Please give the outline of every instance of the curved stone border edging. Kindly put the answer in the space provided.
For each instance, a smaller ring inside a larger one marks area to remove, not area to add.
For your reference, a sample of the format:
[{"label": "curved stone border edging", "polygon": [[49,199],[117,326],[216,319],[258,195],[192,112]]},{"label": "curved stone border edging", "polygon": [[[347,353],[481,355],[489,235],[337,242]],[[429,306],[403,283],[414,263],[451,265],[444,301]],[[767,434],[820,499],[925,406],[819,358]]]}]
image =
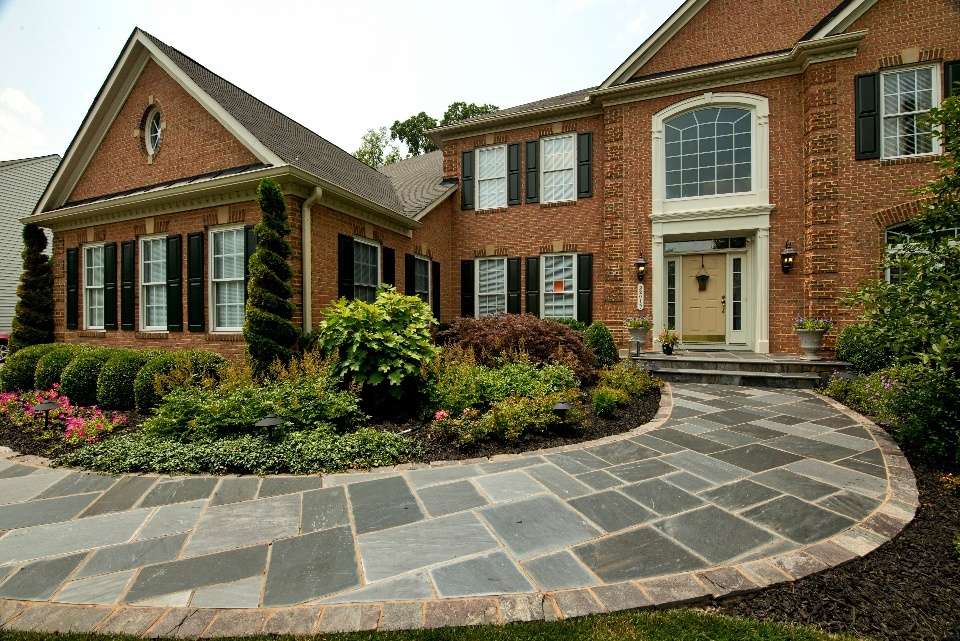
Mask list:
[{"label": "curved stone border edging", "polygon": [[[141,636],[213,637],[258,634],[303,634],[346,631],[407,629],[559,619],[636,608],[702,602],[751,591],[782,582],[791,581],[860,558],[898,535],[914,516],[919,503],[916,482],[907,460],[890,437],[871,421],[834,401],[818,395],[821,400],[867,429],[882,454],[887,475],[887,491],[881,504],[865,519],[831,537],[811,545],[769,557],[692,572],[570,590],[485,597],[280,608],[214,609],[119,606],[82,606],[40,602],[0,600],[0,629],[69,632],[125,633]],[[618,441],[658,428],[668,419],[674,406],[670,387],[665,385],[660,410],[653,421],[628,432],[595,441],[589,445]],[[476,460],[377,469],[377,473],[470,463]],[[584,443],[537,452],[552,453],[583,447]],[[505,455],[481,461],[510,459],[520,455]]]}]

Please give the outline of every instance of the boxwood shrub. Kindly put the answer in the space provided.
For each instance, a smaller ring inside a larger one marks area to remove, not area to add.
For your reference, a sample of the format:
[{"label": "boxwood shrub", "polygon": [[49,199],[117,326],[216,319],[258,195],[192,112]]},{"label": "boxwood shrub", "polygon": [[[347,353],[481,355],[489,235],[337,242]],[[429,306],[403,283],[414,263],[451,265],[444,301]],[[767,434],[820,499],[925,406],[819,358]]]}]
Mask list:
[{"label": "boxwood shrub", "polygon": [[594,354],[600,367],[607,367],[612,365],[619,360],[619,356],[613,336],[609,329],[602,323],[598,321],[594,321],[583,333],[584,341]]},{"label": "boxwood shrub", "polygon": [[173,388],[181,385],[198,383],[206,379],[217,379],[220,368],[226,364],[226,360],[219,354],[198,350],[158,353],[148,360],[141,368],[134,381],[134,392],[135,406],[141,413],[149,411],[156,407],[163,396]]},{"label": "boxwood shrub", "polygon": [[118,351],[110,348],[96,348],[83,351],[75,356],[62,371],[60,389],[61,393],[69,398],[74,404],[83,405],[93,405],[97,403],[97,381],[104,364]]},{"label": "boxwood shrub", "polygon": [[106,409],[125,410],[132,410],[135,406],[134,382],[141,369],[156,353],[151,351],[122,350],[117,352],[106,361],[101,370],[97,382],[97,404]]},{"label": "boxwood shrub", "polygon": [[8,392],[33,390],[35,386],[35,372],[38,361],[47,354],[61,346],[61,344],[53,343],[47,343],[38,345],[29,346],[18,350],[9,356],[0,371],[0,389]]},{"label": "boxwood shrub", "polygon": [[85,347],[80,345],[66,344],[59,344],[56,348],[50,351],[38,360],[35,370],[35,379],[34,384],[36,390],[47,390],[60,383],[63,370]]}]

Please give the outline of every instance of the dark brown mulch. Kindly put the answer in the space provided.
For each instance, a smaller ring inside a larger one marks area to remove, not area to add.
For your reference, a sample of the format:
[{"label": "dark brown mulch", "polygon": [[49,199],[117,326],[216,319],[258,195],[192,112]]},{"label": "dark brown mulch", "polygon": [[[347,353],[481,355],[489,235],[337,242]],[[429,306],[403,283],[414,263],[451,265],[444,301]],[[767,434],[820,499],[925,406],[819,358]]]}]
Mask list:
[{"label": "dark brown mulch", "polygon": [[816,625],[828,632],[862,635],[881,641],[938,641],[947,639],[960,641],[960,561],[952,543],[960,530],[960,494],[943,483],[946,471],[922,464],[908,454],[917,480],[921,505],[913,522],[895,539],[862,559],[788,584],[780,585],[720,606],[722,613],[776,621]]},{"label": "dark brown mulch", "polygon": [[529,438],[517,443],[487,442],[464,449],[446,439],[437,438],[424,423],[412,422],[401,424],[383,424],[375,427],[404,433],[421,443],[421,455],[416,458],[418,462],[457,460],[479,457],[488,457],[498,454],[519,453],[583,442],[625,432],[640,426],[652,420],[658,411],[660,402],[660,389],[655,389],[648,395],[635,399],[619,411],[617,416],[607,419],[588,416],[584,425],[564,433],[545,434]]},{"label": "dark brown mulch", "polygon": [[[59,424],[46,430],[41,426],[34,430],[24,430],[5,420],[0,420],[0,446],[6,446],[22,454],[32,455],[55,459],[66,453],[80,448],[83,444],[72,444],[64,440],[63,431]],[[129,419],[128,426],[119,428],[111,433],[115,435],[136,428],[139,420],[134,412],[128,414]]]}]

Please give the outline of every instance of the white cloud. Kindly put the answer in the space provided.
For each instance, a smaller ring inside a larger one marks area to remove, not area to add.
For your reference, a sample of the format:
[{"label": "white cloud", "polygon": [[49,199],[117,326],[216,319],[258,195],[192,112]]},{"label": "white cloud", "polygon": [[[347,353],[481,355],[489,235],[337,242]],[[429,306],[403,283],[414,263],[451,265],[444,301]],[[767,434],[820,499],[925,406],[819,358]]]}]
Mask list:
[{"label": "white cloud", "polygon": [[43,111],[22,91],[15,88],[5,87],[0,89],[0,160],[19,158],[38,155],[37,149],[51,147],[49,132],[45,127]]}]

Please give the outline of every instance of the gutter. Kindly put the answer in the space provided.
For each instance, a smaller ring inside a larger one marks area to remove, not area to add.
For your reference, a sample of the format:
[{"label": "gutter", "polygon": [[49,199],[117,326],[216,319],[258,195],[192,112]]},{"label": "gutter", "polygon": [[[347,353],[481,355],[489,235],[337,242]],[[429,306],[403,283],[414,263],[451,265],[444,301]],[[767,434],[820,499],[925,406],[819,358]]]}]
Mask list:
[{"label": "gutter", "polygon": [[322,200],[323,191],[322,187],[315,187],[313,192],[303,203],[301,209],[301,246],[302,272],[301,276],[302,286],[302,326],[304,334],[312,330],[312,233],[312,205]]}]

